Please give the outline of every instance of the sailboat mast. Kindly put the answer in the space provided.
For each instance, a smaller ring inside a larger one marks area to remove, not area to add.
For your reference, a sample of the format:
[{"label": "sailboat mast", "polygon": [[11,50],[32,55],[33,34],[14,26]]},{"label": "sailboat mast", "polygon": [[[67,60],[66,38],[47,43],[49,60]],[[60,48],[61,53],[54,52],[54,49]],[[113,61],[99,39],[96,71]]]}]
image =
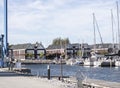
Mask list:
[{"label": "sailboat mast", "polygon": [[94,34],[94,52],[96,52],[96,34],[95,31],[96,33],[95,28],[95,14],[93,12],[93,22]]},{"label": "sailboat mast", "polygon": [[112,30],[112,35],[113,47],[114,49],[114,34],[113,21],[113,13],[111,8],[111,18]]},{"label": "sailboat mast", "polygon": [[117,6],[117,17],[118,21],[117,19],[118,23],[118,39],[119,45],[118,43],[119,47],[118,47],[120,50],[120,36],[119,23],[119,11],[118,2],[116,2]]}]

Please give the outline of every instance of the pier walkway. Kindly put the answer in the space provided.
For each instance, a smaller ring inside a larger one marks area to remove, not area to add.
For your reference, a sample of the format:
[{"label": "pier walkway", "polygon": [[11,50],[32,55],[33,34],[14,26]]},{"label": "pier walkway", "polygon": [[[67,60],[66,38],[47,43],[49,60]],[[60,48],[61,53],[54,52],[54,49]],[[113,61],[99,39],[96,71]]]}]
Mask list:
[{"label": "pier walkway", "polygon": [[120,88],[120,83],[115,82],[111,82],[100,80],[92,79],[89,79],[85,80],[81,83],[85,86],[87,86],[84,88]]},{"label": "pier walkway", "polygon": [[18,74],[14,72],[7,71],[6,69],[1,69],[0,67],[0,88],[72,88],[74,87],[70,87],[70,85],[60,81],[57,79],[52,79],[48,80],[47,78],[40,78],[33,76],[26,76],[22,74]]},{"label": "pier walkway", "polygon": [[[88,78],[82,81],[82,83],[84,87],[79,87],[81,86],[81,82],[77,81],[79,82],[75,81],[75,84],[73,79],[71,79],[71,82],[67,82],[70,80],[67,78],[66,79],[67,81],[62,82],[57,79],[54,78],[49,80],[46,78],[37,77],[33,76],[28,76],[23,74],[19,74],[11,71],[9,71],[5,68],[6,69],[2,68],[2,70],[0,67],[0,88],[120,88],[120,83],[114,82],[109,82],[101,80],[92,79],[88,79]],[[77,85],[76,87],[76,83],[78,83]]]},{"label": "pier walkway", "polygon": [[0,77],[0,88],[65,88],[63,87],[62,87],[62,83],[60,81],[56,82],[56,80],[50,80],[50,81],[46,79],[35,78],[31,77],[26,77],[20,76],[22,77],[18,76],[20,77],[10,76],[12,77]]}]

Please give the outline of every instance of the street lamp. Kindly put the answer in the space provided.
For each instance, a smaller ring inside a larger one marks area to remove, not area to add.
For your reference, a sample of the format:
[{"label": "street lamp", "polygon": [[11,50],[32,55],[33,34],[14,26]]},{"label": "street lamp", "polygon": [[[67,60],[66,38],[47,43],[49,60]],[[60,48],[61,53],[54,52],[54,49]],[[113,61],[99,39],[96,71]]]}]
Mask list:
[{"label": "street lamp", "polygon": [[62,59],[62,42],[60,40],[61,52],[60,50],[61,56],[60,54],[60,59],[61,63],[60,61],[61,65],[60,67],[61,69],[61,79],[63,82],[63,72]]},{"label": "street lamp", "polygon": [[37,59],[37,50],[38,44],[36,43],[34,47],[34,58]]},{"label": "street lamp", "polygon": [[73,58],[75,58],[75,48],[77,47],[73,46]]},{"label": "street lamp", "polygon": [[61,64],[60,68],[61,66],[61,81],[63,81],[63,71],[62,60],[62,56],[60,56]]}]

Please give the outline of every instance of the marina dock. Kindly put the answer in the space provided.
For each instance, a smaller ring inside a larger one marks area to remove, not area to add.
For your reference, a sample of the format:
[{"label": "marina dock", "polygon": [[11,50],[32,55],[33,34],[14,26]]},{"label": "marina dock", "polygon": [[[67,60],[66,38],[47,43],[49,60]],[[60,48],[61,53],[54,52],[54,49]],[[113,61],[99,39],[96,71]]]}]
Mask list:
[{"label": "marina dock", "polygon": [[[23,64],[61,64],[61,61],[57,61],[49,60],[21,60],[20,62]],[[64,60],[62,60],[62,64],[66,64],[66,61]]]},{"label": "marina dock", "polygon": [[91,79],[86,79],[88,80],[84,80],[82,83],[85,88],[120,88],[120,83],[114,82],[110,82],[101,80]]},{"label": "marina dock", "polygon": [[[29,76],[21,74],[16,73],[11,71],[9,71],[5,68],[0,68],[0,80],[1,78],[0,83],[0,88],[74,88],[70,86],[74,86],[72,84],[66,83],[63,82],[55,78],[53,78],[49,80],[46,78],[37,77],[33,76]],[[30,85],[31,84],[33,85]]]},{"label": "marina dock", "polygon": [[[0,82],[0,86],[3,88],[14,88],[15,85],[18,88],[22,88],[26,87],[33,88],[120,88],[120,83],[116,82],[110,82],[102,80],[94,79],[88,79],[88,78],[81,81],[76,80],[76,78],[62,77],[64,78],[64,82],[59,81],[57,76],[57,78],[55,77],[51,77],[53,78],[49,80],[45,77],[30,76],[29,74],[29,76],[21,74],[16,73],[11,71],[9,71],[6,69],[1,68],[0,71],[0,77],[1,81]],[[6,86],[6,81],[9,81],[9,84],[8,82]],[[33,84],[32,86],[28,85],[32,83]]]}]

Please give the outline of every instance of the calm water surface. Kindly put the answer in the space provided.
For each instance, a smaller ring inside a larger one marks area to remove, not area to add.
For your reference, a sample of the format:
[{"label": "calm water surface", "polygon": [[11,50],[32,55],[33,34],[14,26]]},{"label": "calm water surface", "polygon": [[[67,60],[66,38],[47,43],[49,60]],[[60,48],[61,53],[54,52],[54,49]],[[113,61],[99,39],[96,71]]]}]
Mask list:
[{"label": "calm water surface", "polygon": [[[98,79],[109,81],[118,82],[120,82],[120,67],[110,67],[112,68],[108,67],[89,67],[79,66],[75,66],[63,65],[63,72],[64,76],[76,76],[76,73],[81,73],[81,72],[86,76],[89,78]],[[33,75],[37,75],[38,72],[41,76],[47,76],[47,68],[48,64],[36,64],[34,65],[24,65],[22,66],[30,69],[31,69]],[[56,76],[60,76],[61,71],[59,70],[61,70],[60,65],[50,64],[51,74],[51,75]]]}]

